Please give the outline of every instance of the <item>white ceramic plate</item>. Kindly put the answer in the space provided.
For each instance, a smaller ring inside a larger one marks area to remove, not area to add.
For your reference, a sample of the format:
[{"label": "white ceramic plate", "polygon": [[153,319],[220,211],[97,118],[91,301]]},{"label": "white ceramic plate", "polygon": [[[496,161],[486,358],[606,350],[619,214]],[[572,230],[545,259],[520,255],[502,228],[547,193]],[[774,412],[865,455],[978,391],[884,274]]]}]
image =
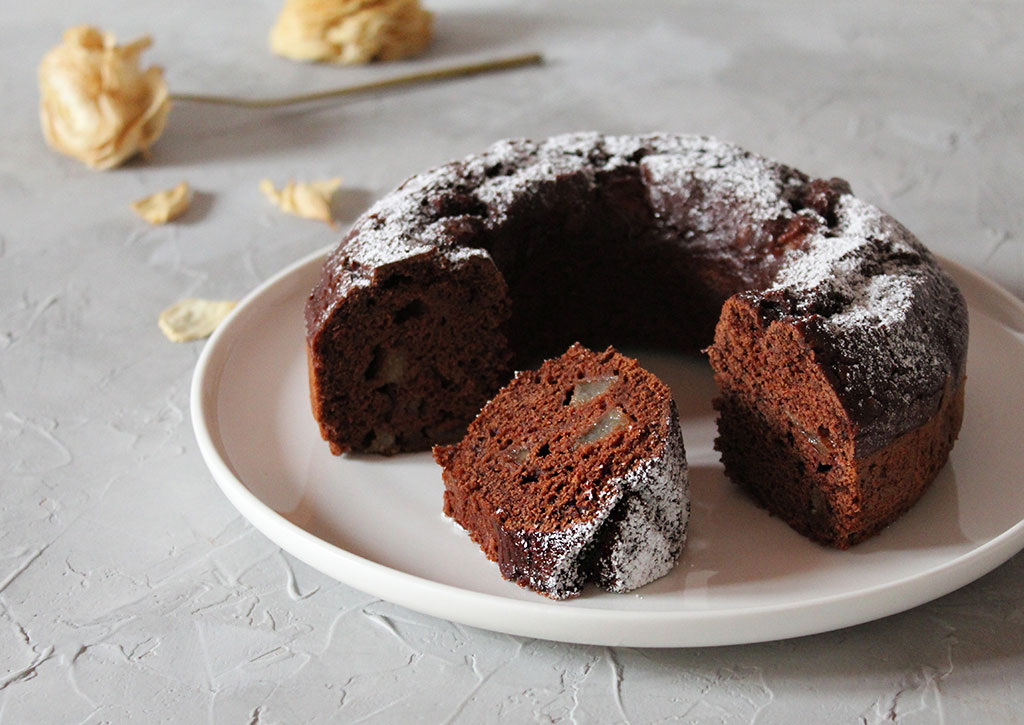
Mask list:
[{"label": "white ceramic plate", "polygon": [[753,504],[726,479],[712,446],[716,420],[710,404],[715,388],[706,362],[661,354],[639,354],[640,360],[673,388],[680,411],[690,467],[693,507],[687,548],[673,573],[631,594],[619,595],[592,589],[576,600],[556,603],[504,581],[474,543],[441,514],[442,486],[440,471],[427,453],[384,458],[330,455],[309,410],[302,310],[326,252],[321,251],[284,270],[247,297],[209,340],[195,370],[191,400],[193,421],[201,452],[224,494],[254,526],[295,557],[351,586],[409,608],[465,624],[508,633],[580,643],[641,646],[697,646],[745,643],[810,634],[856,624],[908,609],[956,589],[990,571],[1024,547],[1024,486],[1020,485],[1024,360],[1024,305],[997,286],[965,268],[947,263],[969,301],[971,326],[965,423],[949,463],[920,502],[905,516],[877,536],[847,552],[829,550],[809,542]]}]

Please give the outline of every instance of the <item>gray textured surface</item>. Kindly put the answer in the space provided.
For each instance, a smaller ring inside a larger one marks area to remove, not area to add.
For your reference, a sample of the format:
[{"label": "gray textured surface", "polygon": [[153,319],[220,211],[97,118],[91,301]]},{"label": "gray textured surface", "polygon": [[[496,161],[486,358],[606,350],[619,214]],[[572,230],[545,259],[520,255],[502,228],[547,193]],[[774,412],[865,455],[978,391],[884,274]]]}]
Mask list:
[{"label": "gray textured surface", "polygon": [[[335,238],[324,225],[279,215],[256,190],[258,179],[346,177],[337,212],[346,221],[409,174],[512,135],[542,136],[585,128],[621,133],[663,130],[716,134],[815,174],[846,176],[860,195],[892,212],[933,249],[988,274],[1018,295],[1024,294],[1024,221],[1019,184],[1024,166],[1024,5],[792,3],[783,8],[722,3],[516,3],[438,2],[438,41],[422,61],[356,70],[299,66],[270,56],[264,42],[277,2],[90,3],[90,7],[43,0],[0,5],[0,94],[6,131],[0,154],[0,716],[2,722],[489,722],[686,721],[709,722],[1012,722],[1024,703],[1024,557],[1020,556],[970,586],[910,612],[839,632],[755,646],[665,651],[570,646],[470,630],[374,600],[290,559],[241,519],[217,490],[200,458],[189,424],[187,385],[202,343],[173,346],[154,325],[159,310],[183,296],[238,297],[281,267]],[[547,53],[547,67],[296,110],[257,112],[180,105],[150,159],[101,175],[46,149],[36,119],[35,66],[66,26],[93,21],[127,38],[149,31],[157,41],[148,58],[165,66],[172,90],[269,95],[321,88],[398,71],[532,49]],[[195,206],[179,225],[151,229],[131,214],[127,202],[185,178],[198,190]]]}]

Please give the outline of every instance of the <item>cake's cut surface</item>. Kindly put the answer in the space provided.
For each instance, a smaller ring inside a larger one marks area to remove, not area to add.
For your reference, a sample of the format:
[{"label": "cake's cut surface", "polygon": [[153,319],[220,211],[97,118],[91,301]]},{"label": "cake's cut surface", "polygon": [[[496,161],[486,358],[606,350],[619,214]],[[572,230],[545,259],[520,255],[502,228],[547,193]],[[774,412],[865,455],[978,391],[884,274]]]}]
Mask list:
[{"label": "cake's cut surface", "polygon": [[481,547],[486,556],[498,563],[503,577],[556,599],[576,596],[588,580],[614,592],[630,591],[668,573],[684,545],[689,506],[685,455],[676,410],[668,387],[636,362],[610,349],[598,354],[576,344],[561,357],[544,363],[539,370],[520,373],[486,405],[459,444],[435,447],[434,456],[444,470],[444,509]]},{"label": "cake's cut surface", "polygon": [[339,324],[326,328],[309,345],[310,386],[313,409],[318,411],[322,434],[337,455],[348,449],[384,454],[429,448],[432,444],[457,440],[482,404],[509,378],[509,353],[499,324],[507,315],[506,287],[493,267],[477,257],[455,267],[441,255],[427,254],[375,270],[375,287],[350,290]]}]

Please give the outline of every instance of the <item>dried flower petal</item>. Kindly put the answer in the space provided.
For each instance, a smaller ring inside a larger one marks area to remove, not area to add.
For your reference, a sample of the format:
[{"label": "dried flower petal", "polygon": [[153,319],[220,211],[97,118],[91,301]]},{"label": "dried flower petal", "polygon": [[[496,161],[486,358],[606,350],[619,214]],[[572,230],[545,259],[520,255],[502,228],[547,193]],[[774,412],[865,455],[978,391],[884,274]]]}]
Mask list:
[{"label": "dried flower petal", "polygon": [[277,190],[270,179],[261,180],[260,189],[268,199],[283,211],[302,217],[326,222],[333,226],[334,221],[331,209],[331,200],[334,193],[342,184],[341,177],[328,180],[305,183],[300,183],[290,180],[284,188]]},{"label": "dried flower petal", "polygon": [[434,14],[423,8],[418,0],[287,0],[270,34],[270,47],[274,53],[297,60],[359,64],[377,60],[396,60],[421,52],[430,41]]},{"label": "dried flower petal", "polygon": [[220,301],[195,298],[186,298],[166,309],[159,316],[158,325],[167,338],[174,342],[186,342],[208,337],[234,308],[238,303],[234,301]]},{"label": "dried flower petal", "polygon": [[139,67],[139,56],[152,43],[148,35],[124,46],[117,45],[115,36],[90,26],[79,26],[66,31],[61,44],[45,54],[39,68],[41,103],[40,109],[43,132],[49,145],[56,150],[75,157],[95,169],[108,169],[118,165],[138,152],[147,150],[163,131],[170,108],[169,92],[161,68],[154,66],[142,71]]},{"label": "dried flower petal", "polygon": [[174,188],[161,191],[131,203],[132,209],[148,222],[155,225],[163,224],[176,218],[186,211],[191,201],[191,191],[187,182],[183,181]]}]

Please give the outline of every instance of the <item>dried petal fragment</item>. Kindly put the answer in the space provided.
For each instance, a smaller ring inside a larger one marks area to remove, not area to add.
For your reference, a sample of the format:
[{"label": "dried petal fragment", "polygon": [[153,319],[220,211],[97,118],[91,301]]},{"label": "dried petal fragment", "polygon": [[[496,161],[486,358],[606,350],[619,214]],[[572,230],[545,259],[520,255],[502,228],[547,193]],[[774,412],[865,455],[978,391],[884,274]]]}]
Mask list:
[{"label": "dried petal fragment", "polygon": [[191,201],[191,190],[187,182],[183,181],[174,188],[161,191],[131,203],[132,209],[148,222],[155,225],[163,224],[176,218],[186,211]]},{"label": "dried petal fragment", "polygon": [[285,212],[306,218],[323,221],[333,226],[334,221],[331,209],[331,200],[334,193],[342,184],[341,177],[328,180],[305,183],[297,183],[291,179],[282,190],[277,190],[270,179],[261,180],[260,189],[269,200]]},{"label": "dried petal fragment", "polygon": [[174,342],[186,342],[208,337],[231,311],[237,306],[237,301],[221,300],[223,301],[194,298],[186,298],[166,309],[159,316],[158,325],[167,338]]},{"label": "dried petal fragment", "polygon": [[433,14],[423,8],[418,0],[287,0],[270,34],[270,47],[274,53],[297,60],[359,64],[377,60],[395,60],[421,52],[429,42],[432,30]]},{"label": "dried petal fragment", "polygon": [[90,26],[77,26],[64,33],[62,44],[49,51],[42,60],[38,71],[41,97],[40,112],[43,132],[48,144],[56,150],[74,157],[96,169],[113,168],[138,152],[147,150],[163,131],[170,108],[169,92],[161,68],[154,66],[144,71],[139,68],[139,56],[153,42],[146,36],[124,46],[117,45],[115,36]]}]

